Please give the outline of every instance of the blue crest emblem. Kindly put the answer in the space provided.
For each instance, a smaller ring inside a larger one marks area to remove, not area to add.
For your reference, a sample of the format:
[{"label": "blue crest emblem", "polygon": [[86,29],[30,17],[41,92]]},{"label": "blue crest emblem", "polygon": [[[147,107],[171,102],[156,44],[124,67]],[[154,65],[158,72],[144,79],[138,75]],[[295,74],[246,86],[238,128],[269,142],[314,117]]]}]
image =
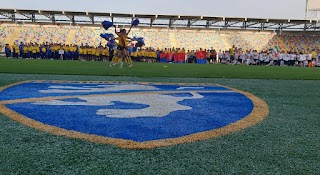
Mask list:
[{"label": "blue crest emblem", "polygon": [[230,133],[250,126],[260,121],[268,115],[268,107],[265,102],[251,94],[219,85],[205,84],[183,84],[104,82],[70,82],[48,81],[28,81],[9,86],[0,91],[0,112],[22,123],[50,133],[101,143],[113,144],[120,147],[138,149],[151,148],[201,140]]}]

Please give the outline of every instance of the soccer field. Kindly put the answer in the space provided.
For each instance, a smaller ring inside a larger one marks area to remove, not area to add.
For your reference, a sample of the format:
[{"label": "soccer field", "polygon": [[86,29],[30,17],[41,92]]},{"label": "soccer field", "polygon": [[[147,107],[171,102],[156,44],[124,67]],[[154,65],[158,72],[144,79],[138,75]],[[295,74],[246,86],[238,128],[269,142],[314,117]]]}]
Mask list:
[{"label": "soccer field", "polygon": [[120,76],[141,77],[154,78],[155,82],[157,77],[166,77],[189,78],[220,78],[255,79],[283,79],[306,80],[320,80],[320,68],[298,67],[279,67],[257,66],[224,65],[216,64],[218,65],[210,65],[206,64],[202,65],[196,64],[179,64],[157,63],[135,63],[132,68],[124,67],[123,69],[119,69],[119,65],[110,68],[108,62],[86,61],[80,61],[34,60],[1,59],[0,60],[0,73],[7,73],[32,74],[53,74],[76,75],[86,75],[109,76]]},{"label": "soccer field", "polygon": [[320,174],[320,134],[320,117],[320,95],[319,91],[320,83],[320,68],[284,67],[213,65],[179,64],[137,63],[131,68],[108,67],[106,63],[100,62],[31,60],[14,60],[0,59],[0,87],[10,84],[27,80],[60,80],[83,81],[123,81],[146,82],[199,83],[208,83],[219,84],[249,92],[265,101],[269,107],[270,113],[263,121],[253,126],[227,135],[196,142],[144,150],[135,150],[123,149],[110,145],[98,144],[76,139],[58,136],[33,129],[16,122],[0,114],[0,174],[157,174]]}]

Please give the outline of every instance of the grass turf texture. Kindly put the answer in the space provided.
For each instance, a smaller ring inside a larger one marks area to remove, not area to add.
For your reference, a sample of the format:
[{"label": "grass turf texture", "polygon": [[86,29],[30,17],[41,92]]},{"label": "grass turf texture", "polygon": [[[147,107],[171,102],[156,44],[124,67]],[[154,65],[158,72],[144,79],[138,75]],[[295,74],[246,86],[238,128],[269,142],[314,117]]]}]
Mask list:
[{"label": "grass turf texture", "polygon": [[[178,66],[171,70],[172,74],[153,72],[153,69],[139,70],[150,66],[157,70],[162,69],[160,64],[136,64],[133,70],[119,70],[113,67],[110,71],[100,62],[69,62],[51,61],[48,66],[49,72],[42,72],[48,69],[34,70],[47,61],[29,60],[24,61],[10,60],[1,60],[0,72],[9,72],[8,65],[13,65],[11,72],[19,72],[17,65],[26,72],[31,71],[32,64],[38,65],[33,69],[33,72],[44,73],[59,73],[63,74],[74,73],[82,74],[97,72],[107,75],[107,72],[122,75],[152,74],[141,78],[136,77],[104,76],[50,75],[20,74],[0,74],[0,86],[25,80],[50,80],[99,81],[136,81],[181,82],[218,83],[249,92],[266,101],[270,108],[270,114],[264,121],[250,128],[224,136],[197,142],[147,150],[130,150],[122,149],[109,145],[102,145],[69,138],[61,137],[38,131],[15,122],[0,114],[0,174],[20,173],[29,174],[47,174],[51,173],[60,174],[234,174],[318,174],[320,170],[320,137],[319,133],[320,127],[320,108],[319,103],[320,95],[319,91],[320,81],[309,80],[261,80],[194,78],[151,78],[155,76],[183,76],[173,71],[181,65],[168,65],[168,67]],[[207,65],[191,65],[201,69],[205,67],[238,72],[243,68],[243,72],[251,72],[253,78],[256,73],[245,69],[266,69],[270,74],[269,67],[243,66]],[[181,66],[188,74],[197,75],[194,69]],[[288,68],[299,72],[303,70],[308,71],[316,69],[302,68]],[[232,73],[228,75],[250,78],[249,74],[239,75]],[[78,66],[82,68],[69,67],[61,68],[65,64]],[[315,80],[317,73],[304,75],[313,75]],[[283,79],[297,78],[288,76]],[[93,68],[82,70],[87,66]]]},{"label": "grass turf texture", "polygon": [[86,61],[87,62],[80,61],[34,60],[28,60],[6,59],[2,58],[0,61],[0,71],[1,73],[40,74],[53,74],[76,75],[87,75],[110,76],[121,76],[152,77],[174,77],[205,78],[231,78],[254,79],[277,79],[320,80],[320,68],[282,67],[252,66],[226,65],[210,65],[188,64],[148,63],[134,63],[134,67],[130,68],[124,67],[124,69],[119,69],[119,65],[110,68],[108,65],[110,63]]}]

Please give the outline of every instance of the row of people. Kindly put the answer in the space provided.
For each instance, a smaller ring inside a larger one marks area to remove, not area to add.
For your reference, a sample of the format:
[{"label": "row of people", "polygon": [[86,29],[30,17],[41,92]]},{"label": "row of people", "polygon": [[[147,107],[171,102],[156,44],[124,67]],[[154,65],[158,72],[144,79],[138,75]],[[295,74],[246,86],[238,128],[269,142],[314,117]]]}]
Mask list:
[{"label": "row of people", "polygon": [[[292,66],[296,65],[307,66],[312,60],[316,65],[319,63],[320,51],[316,49],[303,51],[278,52],[272,49],[260,52],[256,50],[251,51],[251,50],[244,51],[233,46],[227,51],[219,51],[218,53],[213,49],[204,50],[206,53],[206,58],[208,63],[212,63],[219,62],[223,64],[235,64],[258,65],[283,65]],[[75,45],[63,45],[55,43],[43,43],[39,45],[34,43],[20,43],[20,45],[15,44],[11,46],[6,45],[5,50],[7,57],[24,58],[30,58],[37,59],[35,58],[47,59],[86,60],[111,60],[116,52],[110,53],[113,49],[102,45],[95,47],[87,45],[88,44],[79,46]],[[186,57],[186,62],[193,63],[191,62],[196,62],[196,51],[202,51],[202,49],[185,51],[185,48],[171,48],[160,50],[155,50],[152,48],[139,49],[130,47],[129,51],[131,56],[134,61],[159,61],[159,57],[160,53],[169,53],[173,55],[176,53],[185,53]]]},{"label": "row of people", "polygon": [[275,51],[269,50],[261,52],[254,51],[250,52],[251,51],[241,52],[242,51],[237,52],[233,58],[231,58],[230,52],[220,52],[218,53],[218,57],[221,63],[226,64],[236,64],[257,65],[281,66],[308,66],[310,63],[318,65],[319,64],[320,52],[316,53],[318,52],[313,51],[309,53],[297,52],[281,52],[279,53]]},{"label": "row of people", "polygon": [[[11,45],[5,44],[5,53],[7,58],[11,57],[15,58],[48,59],[52,59],[81,60],[108,60],[112,59],[113,55],[116,54],[116,49],[101,45],[97,46],[89,46],[88,44],[79,46],[77,45],[64,45],[56,43],[44,43],[40,44],[32,43],[20,43],[19,45],[15,44]],[[140,61],[144,58],[155,59],[157,58],[157,52],[152,48],[138,49],[134,47],[129,47],[129,53],[136,61]]]}]

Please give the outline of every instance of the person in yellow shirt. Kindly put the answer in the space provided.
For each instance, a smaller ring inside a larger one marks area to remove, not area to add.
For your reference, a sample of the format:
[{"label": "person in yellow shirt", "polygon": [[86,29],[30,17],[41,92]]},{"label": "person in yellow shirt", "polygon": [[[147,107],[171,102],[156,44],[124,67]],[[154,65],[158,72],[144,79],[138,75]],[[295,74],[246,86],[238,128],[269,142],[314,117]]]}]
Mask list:
[{"label": "person in yellow shirt", "polygon": [[47,54],[47,49],[45,45],[42,45],[41,48],[40,53],[41,59],[45,59]]},{"label": "person in yellow shirt", "polygon": [[145,62],[146,60],[146,50],[145,49],[141,49],[140,52],[140,60],[141,62]]},{"label": "person in yellow shirt", "polygon": [[100,56],[100,60],[105,61],[106,61],[106,54],[105,50],[106,50],[104,47],[100,46],[99,48],[101,49],[99,50]]},{"label": "person in yellow shirt", "polygon": [[314,48],[311,53],[312,59],[312,61],[315,61],[316,59],[316,54],[317,54]]},{"label": "person in yellow shirt", "polygon": [[87,56],[89,61],[93,60],[92,59],[92,56],[93,52],[91,47],[88,47],[87,50]]},{"label": "person in yellow shirt", "polygon": [[101,47],[95,49],[96,51],[95,52],[96,60],[101,61],[102,60],[101,56],[102,58],[102,50]]},{"label": "person in yellow shirt", "polygon": [[32,54],[32,58],[35,59],[37,58],[37,49],[36,45],[32,45],[31,48]]},{"label": "person in yellow shirt", "polygon": [[53,43],[50,47],[52,57],[51,55],[51,58],[56,59],[56,54],[57,56],[56,50],[57,52],[56,47]]},{"label": "person in yellow shirt", "polygon": [[91,57],[92,60],[96,60],[96,55],[97,49],[96,51],[95,47],[91,47],[91,55],[92,59]]},{"label": "person in yellow shirt", "polygon": [[150,54],[151,58],[151,62],[156,62],[157,56],[156,52],[153,50],[151,50]]},{"label": "person in yellow shirt", "polygon": [[19,46],[15,44],[14,45],[13,47],[14,51],[14,56],[13,57],[19,58]]},{"label": "person in yellow shirt", "polygon": [[132,55],[132,59],[135,61],[138,61],[138,57],[137,59],[138,55],[138,51],[134,51],[136,52],[132,52],[131,57]]},{"label": "person in yellow shirt", "polygon": [[27,58],[28,56],[28,46],[26,45],[24,45],[23,50],[23,58]]},{"label": "person in yellow shirt", "polygon": [[28,56],[31,60],[32,56],[32,52],[33,48],[32,44],[29,44],[28,47]]},{"label": "person in yellow shirt", "polygon": [[235,47],[233,44],[232,48],[229,49],[231,62],[235,59]]},{"label": "person in yellow shirt", "polygon": [[88,52],[87,47],[86,45],[83,49],[83,59],[86,60],[88,59]]},{"label": "person in yellow shirt", "polygon": [[35,47],[36,53],[36,58],[40,59],[40,48],[38,44],[37,44],[33,47]]},{"label": "person in yellow shirt", "polygon": [[80,46],[78,52],[79,50],[79,59],[82,60],[83,60],[83,55],[84,53],[83,46]]},{"label": "person in yellow shirt", "polygon": [[153,54],[153,58],[156,59],[157,59],[157,53],[158,52],[154,51],[151,53]]}]

